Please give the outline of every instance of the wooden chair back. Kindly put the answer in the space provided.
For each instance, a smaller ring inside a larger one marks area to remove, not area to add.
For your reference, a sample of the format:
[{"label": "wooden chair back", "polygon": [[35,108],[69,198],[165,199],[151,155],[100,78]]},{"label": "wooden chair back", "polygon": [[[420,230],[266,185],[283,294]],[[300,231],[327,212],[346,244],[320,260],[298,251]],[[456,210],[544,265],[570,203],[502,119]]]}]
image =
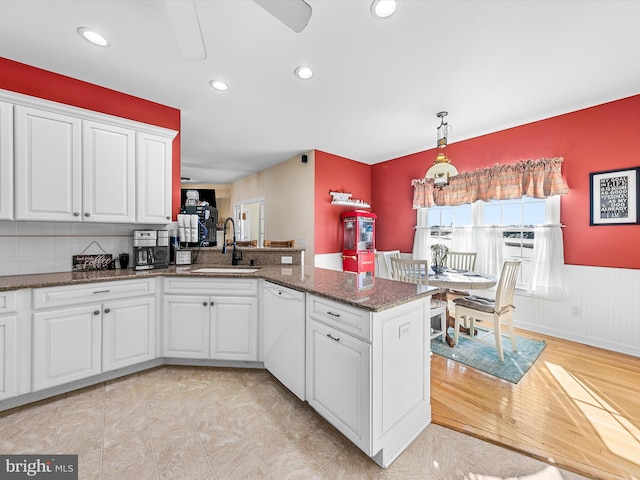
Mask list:
[{"label": "wooden chair back", "polygon": [[293,248],[295,245],[295,241],[293,240],[279,241],[268,240],[264,240],[264,247],[279,248]]},{"label": "wooden chair back", "polygon": [[247,241],[237,241],[236,244],[237,246],[242,247],[257,247],[257,240],[249,240]]},{"label": "wooden chair back", "polygon": [[419,260],[405,259],[394,257],[390,258],[392,277],[395,280],[421,285],[428,285],[428,260]]},{"label": "wooden chair back", "polygon": [[518,261],[505,261],[501,273],[496,289],[495,306],[495,312],[499,313],[508,307],[513,306],[514,295],[521,261],[517,260]]},{"label": "wooden chair back", "polygon": [[473,271],[475,267],[476,257],[477,254],[474,252],[452,252],[450,251],[447,256],[446,263],[448,268],[469,271]]}]

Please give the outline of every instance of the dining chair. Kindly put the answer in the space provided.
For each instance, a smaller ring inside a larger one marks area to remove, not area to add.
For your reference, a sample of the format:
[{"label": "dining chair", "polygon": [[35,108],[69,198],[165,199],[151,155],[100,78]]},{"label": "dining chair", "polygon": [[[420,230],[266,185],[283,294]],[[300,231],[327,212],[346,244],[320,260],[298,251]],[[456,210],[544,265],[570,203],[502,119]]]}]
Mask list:
[{"label": "dining chair", "polygon": [[[428,260],[422,260],[405,259],[398,257],[390,257],[392,277],[395,280],[401,281],[418,285],[428,285]],[[430,338],[440,337],[441,341],[445,342],[445,336],[447,329],[447,302],[441,300],[437,300],[432,298],[430,304],[431,333]],[[433,325],[434,319],[438,320],[439,324],[434,330]]]},{"label": "dining chair", "polygon": [[473,271],[475,267],[476,257],[476,252],[457,252],[449,251],[446,260],[446,264],[447,268],[470,271]]},{"label": "dining chair", "polygon": [[236,241],[236,245],[239,247],[257,247],[257,240],[248,240],[244,241]]},{"label": "dining chair", "polygon": [[[449,251],[446,260],[446,266],[451,269],[473,271],[475,267],[476,259],[476,252],[461,252]],[[449,314],[454,317],[455,313],[455,307],[454,300],[460,298],[471,295],[468,291],[454,290],[447,290],[446,295],[448,304]]]},{"label": "dining chair", "polygon": [[[513,312],[515,308],[513,304],[516,283],[521,261],[505,261],[503,266],[497,287],[495,300],[472,295],[453,300],[455,304],[454,346],[458,344],[459,330],[462,317],[469,323],[469,338],[495,345],[500,361],[505,361],[502,346],[502,325],[506,324],[513,351],[517,351],[513,325]],[[491,326],[483,323],[482,327],[478,327],[476,336],[476,322],[485,322],[489,322]],[[495,339],[495,343],[488,342],[485,338],[492,335]]]},{"label": "dining chair", "polygon": [[264,247],[279,248],[293,248],[295,245],[295,241],[293,240],[278,241],[270,240],[264,240]]},{"label": "dining chair", "polygon": [[386,278],[393,278],[392,271],[391,263],[390,258],[401,258],[401,254],[400,250],[390,250],[388,251],[380,252],[381,257],[382,261],[380,265],[382,268],[382,264],[384,265],[384,269],[386,269]]}]

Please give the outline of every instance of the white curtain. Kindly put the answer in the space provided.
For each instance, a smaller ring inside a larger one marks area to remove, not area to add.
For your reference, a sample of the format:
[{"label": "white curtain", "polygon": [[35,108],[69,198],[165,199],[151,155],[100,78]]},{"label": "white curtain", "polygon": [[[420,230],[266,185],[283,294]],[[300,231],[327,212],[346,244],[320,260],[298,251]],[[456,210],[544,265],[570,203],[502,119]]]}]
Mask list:
[{"label": "white curtain", "polygon": [[417,208],[416,211],[417,218],[416,219],[416,224],[414,236],[413,253],[413,259],[420,260],[430,260],[429,242],[430,230],[428,223],[428,208]]},{"label": "white curtain", "polygon": [[451,245],[451,251],[456,252],[478,252],[474,244],[474,237],[473,233],[474,229],[470,225],[465,227],[458,227],[453,230]]},{"label": "white curtain", "polygon": [[533,274],[529,290],[529,292],[538,296],[543,296],[552,299],[562,299],[564,296],[564,283],[563,278],[564,264],[563,241],[561,227],[558,225],[539,226],[534,228],[534,251]]},{"label": "white curtain", "polygon": [[477,254],[476,259],[476,271],[486,273],[498,277],[500,275],[503,263],[503,248],[504,244],[503,235],[503,227],[497,226],[487,226],[474,229],[474,243]]}]

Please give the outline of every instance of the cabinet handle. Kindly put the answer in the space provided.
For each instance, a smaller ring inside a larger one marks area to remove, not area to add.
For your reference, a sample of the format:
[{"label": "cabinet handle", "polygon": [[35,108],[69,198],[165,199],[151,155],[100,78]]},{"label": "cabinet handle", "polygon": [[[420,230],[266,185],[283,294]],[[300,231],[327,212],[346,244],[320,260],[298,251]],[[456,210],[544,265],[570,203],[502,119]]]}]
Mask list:
[{"label": "cabinet handle", "polygon": [[111,311],[110,308],[106,308],[104,311],[105,314],[111,313],[109,312]]},{"label": "cabinet handle", "polygon": [[80,215],[80,213],[78,212],[73,212],[73,216],[77,216],[76,217]]},{"label": "cabinet handle", "polygon": [[327,334],[326,336],[335,341],[338,342],[340,341],[340,338],[332,336],[331,334]]},{"label": "cabinet handle", "polygon": [[101,290],[97,291],[94,291],[93,294],[108,293],[111,291],[109,290]]},{"label": "cabinet handle", "polygon": [[101,313],[99,312],[101,311],[97,310],[93,312],[94,315],[98,315]]},{"label": "cabinet handle", "polygon": [[208,304],[209,303],[205,301],[204,303],[203,301],[203,306],[205,306],[205,308]]},{"label": "cabinet handle", "polygon": [[169,216],[164,217],[168,220],[169,220],[172,218]]},{"label": "cabinet handle", "polygon": [[327,311],[327,314],[337,318],[341,317],[340,316],[340,314],[337,314],[330,311]]},{"label": "cabinet handle", "polygon": [[210,303],[210,306],[214,306],[215,304],[212,300]]},{"label": "cabinet handle", "polygon": [[85,213],[84,214],[85,217],[90,217],[90,213],[87,212]]}]

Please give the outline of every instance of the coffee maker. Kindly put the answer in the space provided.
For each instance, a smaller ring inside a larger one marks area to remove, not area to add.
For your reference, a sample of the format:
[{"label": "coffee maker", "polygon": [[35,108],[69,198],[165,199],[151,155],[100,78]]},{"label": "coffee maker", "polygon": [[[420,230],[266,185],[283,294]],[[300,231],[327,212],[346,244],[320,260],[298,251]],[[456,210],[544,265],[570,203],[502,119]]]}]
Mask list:
[{"label": "coffee maker", "polygon": [[167,268],[169,265],[169,232],[166,230],[135,230],[133,233],[133,264],[135,270],[147,270],[159,268]]}]

